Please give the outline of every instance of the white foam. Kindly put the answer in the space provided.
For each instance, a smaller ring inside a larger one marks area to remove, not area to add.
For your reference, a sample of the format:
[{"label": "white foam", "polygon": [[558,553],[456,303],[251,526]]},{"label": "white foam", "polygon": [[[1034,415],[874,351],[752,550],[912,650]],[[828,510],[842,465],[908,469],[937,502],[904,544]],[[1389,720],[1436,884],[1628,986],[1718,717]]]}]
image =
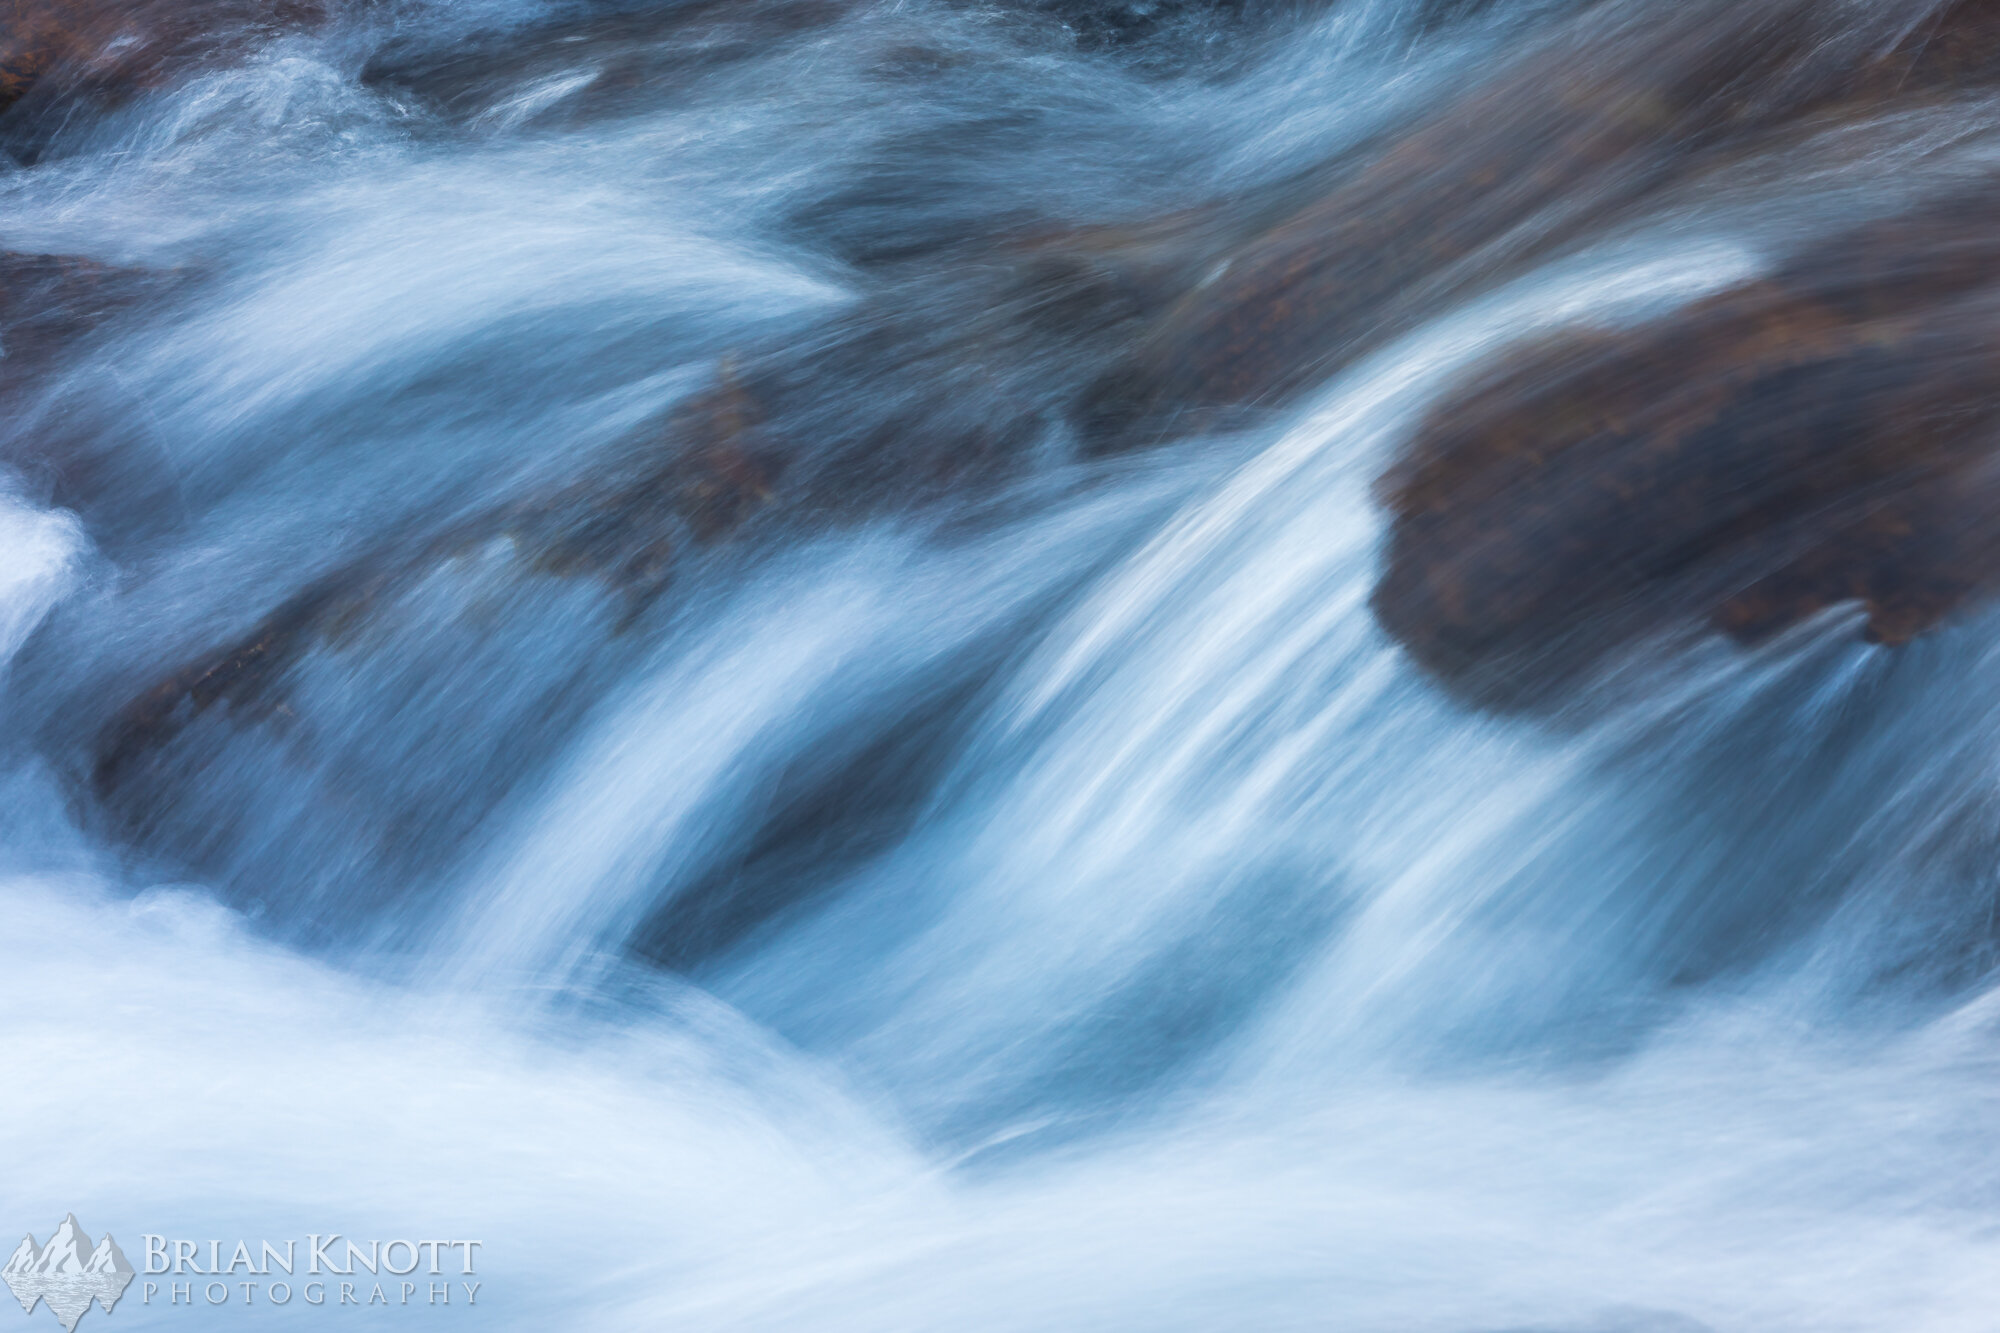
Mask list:
[{"label": "white foam", "polygon": [[72,513],[36,508],[0,489],[0,668],[10,661],[58,602],[76,586],[81,562],[87,544],[80,524]]}]

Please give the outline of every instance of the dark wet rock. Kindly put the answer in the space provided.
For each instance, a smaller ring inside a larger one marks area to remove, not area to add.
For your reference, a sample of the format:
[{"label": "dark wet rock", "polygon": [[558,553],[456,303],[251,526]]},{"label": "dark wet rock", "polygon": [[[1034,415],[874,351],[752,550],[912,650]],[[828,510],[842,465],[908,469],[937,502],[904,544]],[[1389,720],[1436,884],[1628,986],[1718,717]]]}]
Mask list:
[{"label": "dark wet rock", "polygon": [[65,13],[74,8],[43,0],[11,0],[0,7],[0,112],[10,106],[33,88],[49,70],[73,50],[77,41],[75,20],[65,23]]},{"label": "dark wet rock", "polygon": [[1479,694],[1555,683],[1637,631],[1700,616],[1740,639],[1755,642],[1838,603],[1860,604],[1871,640],[1898,644],[2000,583],[2000,253],[2000,183],[1987,183],[1813,247],[1767,278],[1726,291],[1639,330],[1577,333],[1522,351],[1435,410],[1380,487],[1393,523],[1374,604],[1381,622],[1430,670]]},{"label": "dark wet rock", "polygon": [[26,99],[49,101],[80,96],[113,100],[160,85],[187,70],[239,53],[258,40],[325,22],[329,8],[320,0],[0,0],[0,113]]},{"label": "dark wet rock", "polygon": [[1993,6],[1984,0],[1890,14],[1807,0],[1755,4],[1711,3],[1593,11],[1427,120],[1380,146],[1343,180],[1231,253],[1180,299],[1086,395],[1080,413],[1096,449],[1128,448],[1204,428],[1247,406],[1279,404],[1468,289],[1492,282],[1660,188],[1813,115],[1850,119],[1994,75]]}]

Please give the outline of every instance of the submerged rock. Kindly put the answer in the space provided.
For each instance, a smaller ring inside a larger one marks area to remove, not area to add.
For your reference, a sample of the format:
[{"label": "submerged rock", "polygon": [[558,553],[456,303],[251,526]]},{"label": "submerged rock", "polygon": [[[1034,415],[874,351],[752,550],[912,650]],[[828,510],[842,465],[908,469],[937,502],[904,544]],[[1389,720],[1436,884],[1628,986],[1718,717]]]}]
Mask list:
[{"label": "submerged rock", "polygon": [[997,488],[1034,466],[1033,442],[1051,430],[1032,389],[1046,389],[1068,360],[1063,349],[1111,338],[1157,303],[1173,246],[1148,229],[1061,229],[1009,239],[975,265],[987,317],[969,323],[958,318],[963,291],[943,295],[922,283],[836,319],[811,344],[721,360],[707,385],[567,483],[372,549],[296,593],[241,637],[198,654],[137,694],[100,730],[94,753],[94,787],[113,798],[192,722],[219,706],[252,726],[283,715],[284,691],[277,683],[311,649],[332,644],[451,558],[501,543],[522,587],[539,578],[592,581],[618,604],[614,624],[627,627],[670,586],[688,558],[726,546],[768,509],[820,530]]},{"label": "submerged rock", "polygon": [[1839,602],[1860,603],[1873,641],[1901,643],[2000,581],[2000,234],[1991,225],[2000,204],[1999,180],[1964,189],[1907,215],[1861,227],[1811,248],[1767,278],[1737,286],[1641,329],[1573,334],[1523,351],[1435,410],[1380,487],[1393,522],[1374,604],[1382,624],[1432,671],[1477,693],[1545,687],[1641,629],[1699,615],[1744,641],[1762,638]]},{"label": "submerged rock", "polygon": [[148,275],[79,257],[0,251],[0,355],[0,388],[6,388],[45,363],[50,355],[134,301],[148,283]]},{"label": "submerged rock", "polygon": [[128,703],[98,735],[93,781],[99,795],[113,797],[149,755],[167,745],[188,725],[220,704],[240,723],[265,722],[288,711],[279,681],[310,649],[338,645],[356,625],[453,556],[499,541],[514,550],[524,571],[561,579],[594,578],[623,599],[627,623],[669,585],[683,547],[721,542],[769,500],[782,458],[763,429],[759,407],[725,364],[714,387],[685,401],[625,467],[455,524],[420,542],[374,552],[314,582],[270,613],[246,635],[186,664]]},{"label": "submerged rock", "polygon": [[778,42],[825,28],[851,10],[847,0],[691,0],[673,5],[616,1],[557,9],[524,25],[489,27],[449,37],[405,37],[390,41],[371,56],[361,73],[363,83],[412,98],[448,118],[510,127],[573,124],[629,110],[663,88],[678,88],[700,73],[768,54]]},{"label": "submerged rock", "polygon": [[100,516],[100,504],[113,492],[158,503],[159,492],[135,485],[136,468],[71,421],[72,414],[54,401],[61,395],[36,392],[69,359],[125,326],[152,303],[189,283],[188,272],[119,266],[81,257],[0,251],[0,423],[0,467],[26,478],[28,485],[56,504],[92,519]]}]

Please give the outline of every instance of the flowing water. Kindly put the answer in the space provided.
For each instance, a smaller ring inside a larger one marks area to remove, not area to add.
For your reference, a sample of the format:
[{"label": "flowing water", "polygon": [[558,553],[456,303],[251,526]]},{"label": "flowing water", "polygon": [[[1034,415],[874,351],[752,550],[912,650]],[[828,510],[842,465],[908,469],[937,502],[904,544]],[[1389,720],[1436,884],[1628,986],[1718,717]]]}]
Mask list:
[{"label": "flowing water", "polygon": [[[70,1211],[138,1256],[138,1237],[477,1236],[479,1327],[728,1330],[1972,1331],[2000,1327],[2000,990],[1992,989],[2000,816],[2000,620],[1989,612],[1897,651],[1861,644],[1839,610],[1760,648],[1648,642],[1556,713],[1489,715],[1440,690],[1377,627],[1368,606],[1382,524],[1370,487],[1427,403],[1499,349],[1561,329],[1638,321],[1764,269],[1801,234],[1882,207],[1887,169],[1962,172],[1989,152],[1971,115],[1894,118],[1833,168],[1803,145],[1612,217],[1407,322],[1282,411],[1113,460],[1087,458],[1025,370],[994,369],[991,400],[1038,421],[1025,465],[992,484],[718,543],[636,614],[599,581],[537,574],[497,539],[438,553],[288,665],[279,707],[195,717],[120,805],[92,791],[88,747],[124,701],[348,562],[593,469],[741,349],[812,345],[885,300],[917,331],[821,369],[809,396],[837,455],[842,421],[886,419],[978,316],[960,238],[1102,224],[1280,189],[1467,84],[1570,7],[1359,0],[1295,11],[1113,9],[1108,29],[1056,12],[910,0],[811,11],[767,4],[668,38],[644,76],[606,90],[603,46],[558,5],[471,0],[365,11],[37,136],[0,182],[0,232],[10,249],[78,254],[167,276],[15,395],[0,506],[0,885],[5,1219],[40,1235]],[[443,1310],[141,1304],[137,1289],[112,1317],[123,1327],[437,1324]]]}]

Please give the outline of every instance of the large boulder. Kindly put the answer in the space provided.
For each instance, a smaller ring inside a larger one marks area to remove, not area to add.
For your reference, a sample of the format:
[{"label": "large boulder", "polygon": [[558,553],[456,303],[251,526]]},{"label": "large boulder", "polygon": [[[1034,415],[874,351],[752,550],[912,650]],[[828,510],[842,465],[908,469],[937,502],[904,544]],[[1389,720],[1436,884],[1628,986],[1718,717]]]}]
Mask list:
[{"label": "large boulder", "polygon": [[1374,605],[1381,621],[1431,671],[1478,694],[1517,693],[1558,682],[1639,631],[1699,616],[1745,641],[1766,637],[1836,603],[1858,603],[1872,640],[1896,644],[1928,628],[2000,579],[2000,354],[2000,181],[1988,181],[1814,246],[1764,279],[1741,284],[1641,329],[1572,334],[1519,352],[1436,408],[1380,487],[1392,524]]}]

